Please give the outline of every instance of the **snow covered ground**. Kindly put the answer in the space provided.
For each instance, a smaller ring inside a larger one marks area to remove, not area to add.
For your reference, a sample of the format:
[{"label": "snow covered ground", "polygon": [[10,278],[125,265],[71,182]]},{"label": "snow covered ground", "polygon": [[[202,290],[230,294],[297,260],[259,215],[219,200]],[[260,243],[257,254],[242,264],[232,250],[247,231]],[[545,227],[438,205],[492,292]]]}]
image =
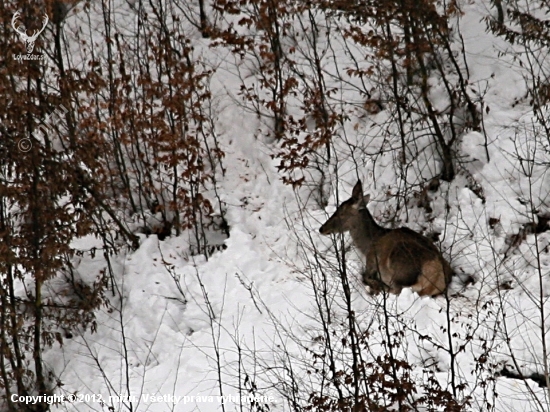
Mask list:
[{"label": "snow covered ground", "polygon": [[[181,411],[260,410],[265,403],[273,411],[291,410],[281,391],[293,372],[301,397],[323,377],[314,374],[314,352],[322,345],[322,320],[329,316],[336,335],[346,328],[348,312],[342,283],[330,264],[338,265],[331,239],[318,234],[318,228],[334,210],[337,202],[348,198],[358,177],[372,198],[369,208],[379,222],[389,227],[388,217],[396,212],[396,175],[391,151],[373,158],[364,153],[382,143],[376,127],[386,121],[386,111],[364,117],[350,105],[350,120],[342,126],[341,135],[347,137],[333,143],[340,159],[328,185],[331,195],[326,211],[309,198],[308,186],[295,190],[281,182],[272,144],[263,137],[264,125],[257,117],[236,103],[240,83],[235,62],[225,49],[208,49],[208,41],[196,34],[196,50],[218,67],[211,84],[219,110],[217,122],[227,173],[217,186],[226,208],[231,237],[224,241],[226,248],[208,257],[190,255],[188,234],[159,241],[155,235],[140,235],[140,249],[114,258],[115,293],[109,293],[110,305],[97,312],[97,330],[67,339],[62,347],[55,346],[45,354],[44,361],[63,384],[58,393],[77,395],[77,402],[58,405],[53,410],[104,411]],[[398,296],[369,296],[359,280],[361,267],[358,256],[350,250],[347,268],[351,286],[351,300],[358,327],[368,332],[368,360],[384,355],[387,348],[386,321],[390,313],[389,333],[398,332],[394,355],[404,357],[412,366],[411,379],[417,383],[427,379],[425,370],[431,370],[443,389],[450,389],[452,378],[463,385],[456,396],[471,398],[468,410],[526,411],[543,410],[550,405],[549,392],[530,379],[522,380],[497,376],[505,365],[524,374],[545,373],[543,351],[548,340],[548,295],[550,290],[548,232],[526,233],[522,242],[510,243],[511,235],[520,233],[525,224],[548,212],[548,154],[529,130],[533,118],[526,101],[524,80],[511,58],[497,53],[508,46],[488,32],[481,17],[491,11],[476,3],[465,6],[460,25],[470,73],[469,84],[485,96],[484,133],[470,132],[461,139],[459,149],[468,173],[483,189],[483,199],[473,191],[465,174],[459,174],[452,183],[443,182],[430,196],[432,214],[412,203],[397,212],[396,223],[419,231],[439,233],[439,245],[457,274],[450,288],[449,297],[423,298],[406,289]],[[102,255],[80,257],[77,271],[92,282],[106,264]],[[322,286],[328,306],[320,314],[317,288]],[[97,240],[86,237],[75,246],[90,249]],[[338,362],[346,366],[346,348],[342,344]],[[434,103],[443,84],[431,85]],[[489,161],[483,146],[487,137]],[[348,58],[335,50],[337,59]],[[352,92],[342,100],[357,98]],[[532,170],[521,169],[528,163]]]}]

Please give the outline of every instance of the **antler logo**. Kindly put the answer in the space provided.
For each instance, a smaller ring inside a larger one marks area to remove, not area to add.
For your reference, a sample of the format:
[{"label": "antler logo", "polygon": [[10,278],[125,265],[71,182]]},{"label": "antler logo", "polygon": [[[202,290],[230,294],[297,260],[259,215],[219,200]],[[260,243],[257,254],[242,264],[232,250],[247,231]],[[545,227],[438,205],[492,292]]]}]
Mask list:
[{"label": "antler logo", "polygon": [[27,35],[27,29],[22,25],[17,26],[17,20],[20,16],[20,12],[18,10],[13,16],[12,21],[12,25],[14,29],[21,37],[25,44],[26,49],[28,54],[32,53],[34,48],[35,42],[37,38],[42,32],[45,28],[49,20],[47,15],[44,16],[43,21],[43,27],[39,30],[35,30],[31,36]]}]

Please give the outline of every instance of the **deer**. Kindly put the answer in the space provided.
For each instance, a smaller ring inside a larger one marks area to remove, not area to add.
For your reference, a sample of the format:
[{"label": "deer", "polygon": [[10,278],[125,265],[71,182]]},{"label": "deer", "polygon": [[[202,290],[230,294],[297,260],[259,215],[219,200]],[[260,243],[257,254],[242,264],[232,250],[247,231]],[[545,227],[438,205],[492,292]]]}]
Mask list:
[{"label": "deer", "polygon": [[12,16],[12,25],[14,29],[21,37],[25,44],[26,49],[28,54],[32,53],[34,48],[35,42],[37,38],[42,32],[45,28],[49,20],[47,15],[44,16],[43,21],[43,27],[39,30],[35,30],[31,36],[27,35],[26,29],[22,26],[17,26],[17,21],[20,16],[20,12],[18,11]]},{"label": "deer", "polygon": [[394,294],[400,294],[403,288],[409,287],[421,296],[436,296],[445,292],[453,274],[452,269],[441,253],[428,238],[406,227],[390,229],[378,225],[367,208],[371,195],[364,196],[361,180],[359,180],[353,189],[351,198],[341,203],[333,215],[318,229],[322,235],[341,234],[349,231],[355,247],[366,258],[366,266],[363,275],[363,281],[373,292],[378,292],[382,289]]}]

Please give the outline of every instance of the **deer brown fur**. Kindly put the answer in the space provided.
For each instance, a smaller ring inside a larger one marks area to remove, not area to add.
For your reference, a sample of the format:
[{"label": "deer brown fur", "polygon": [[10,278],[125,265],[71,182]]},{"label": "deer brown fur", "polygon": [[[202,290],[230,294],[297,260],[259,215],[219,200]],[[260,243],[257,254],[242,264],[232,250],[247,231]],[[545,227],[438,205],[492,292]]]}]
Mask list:
[{"label": "deer brown fur", "polygon": [[343,202],[334,213],[320,229],[320,234],[327,235],[349,231],[356,247],[366,258],[366,267],[363,277],[365,284],[372,286],[379,285],[398,295],[404,287],[410,287],[420,295],[434,296],[443,293],[446,289],[451,279],[452,269],[432,242],[424,236],[408,228],[388,229],[379,226],[366,207],[370,196],[363,196],[362,181],[358,181],[353,190],[351,198]]}]

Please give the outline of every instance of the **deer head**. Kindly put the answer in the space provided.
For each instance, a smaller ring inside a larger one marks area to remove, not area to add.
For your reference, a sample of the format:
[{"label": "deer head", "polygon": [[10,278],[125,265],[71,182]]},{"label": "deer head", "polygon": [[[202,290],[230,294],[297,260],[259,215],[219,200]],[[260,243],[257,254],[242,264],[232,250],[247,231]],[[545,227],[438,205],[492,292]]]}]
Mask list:
[{"label": "deer head", "polygon": [[27,35],[25,27],[21,25],[17,26],[17,20],[20,16],[20,12],[18,10],[13,16],[12,21],[12,25],[14,29],[20,36],[25,43],[25,46],[28,54],[32,53],[36,39],[42,32],[45,28],[49,20],[47,15],[44,16],[43,21],[43,27],[39,30],[35,30],[31,36]]},{"label": "deer head", "polygon": [[362,214],[361,210],[366,208],[366,204],[370,201],[370,195],[364,196],[361,181],[359,180],[353,189],[351,198],[341,203],[335,212],[319,230],[321,234],[326,235],[337,233],[342,233],[350,230],[357,225],[357,219],[362,220]]}]

